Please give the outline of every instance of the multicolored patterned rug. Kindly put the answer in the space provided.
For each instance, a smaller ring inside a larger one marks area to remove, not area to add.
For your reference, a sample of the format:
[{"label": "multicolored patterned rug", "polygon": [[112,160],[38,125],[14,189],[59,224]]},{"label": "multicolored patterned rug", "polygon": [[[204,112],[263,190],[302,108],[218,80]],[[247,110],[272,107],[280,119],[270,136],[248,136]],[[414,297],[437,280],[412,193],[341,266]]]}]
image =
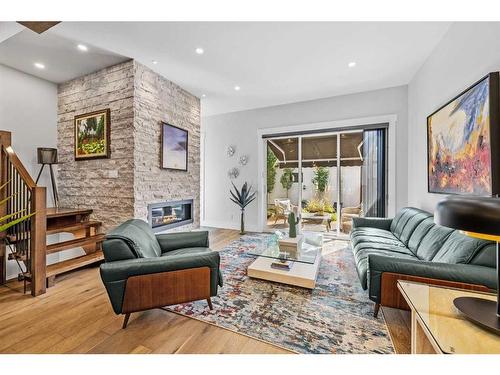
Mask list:
[{"label": "multicolored patterned rug", "polygon": [[373,303],[368,300],[367,293],[361,288],[355,268],[353,256],[347,242],[333,241],[325,242],[316,288],[312,290],[248,278],[246,274],[247,266],[256,259],[246,252],[267,234],[253,234],[243,236],[221,251],[221,266],[224,277],[224,287],[220,288],[218,296],[212,298],[214,310],[210,311],[204,301],[172,306],[171,311],[202,320],[301,353],[393,353],[393,348],[383,318],[373,318]]}]

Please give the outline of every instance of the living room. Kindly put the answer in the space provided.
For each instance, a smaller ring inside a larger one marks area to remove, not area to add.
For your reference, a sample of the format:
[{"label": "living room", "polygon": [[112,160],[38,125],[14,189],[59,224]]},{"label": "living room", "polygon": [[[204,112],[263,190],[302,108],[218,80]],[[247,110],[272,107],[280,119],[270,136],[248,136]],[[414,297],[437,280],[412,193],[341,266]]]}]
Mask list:
[{"label": "living room", "polygon": [[[327,369],[329,365],[311,360],[314,354],[379,354],[375,356],[327,356],[339,370],[369,369],[388,355],[396,364],[431,366],[431,358],[415,354],[500,354],[497,257],[500,229],[500,51],[494,47],[500,33],[500,22],[461,12],[429,18],[424,6],[416,17],[395,11],[390,23],[378,10],[361,18],[348,4],[345,18],[324,19],[318,9],[302,17],[278,15],[280,7],[258,2],[248,15],[215,6],[205,16],[186,16],[186,3],[161,20],[125,10],[116,14],[105,5],[100,16],[41,10],[28,14],[16,6],[0,22],[0,348],[8,372],[17,369],[9,354],[26,354],[35,364],[47,354],[86,354],[74,358],[74,365],[103,353],[109,367],[121,358],[136,365],[150,354],[252,354],[277,371],[295,362],[302,368]],[[491,359],[464,361],[453,361],[453,371],[465,371],[488,365]],[[253,356],[242,356],[237,366],[254,367]],[[209,366],[212,357],[196,356],[197,366]],[[232,356],[217,356],[221,363],[230,363]],[[257,15],[261,5],[271,16]]]}]

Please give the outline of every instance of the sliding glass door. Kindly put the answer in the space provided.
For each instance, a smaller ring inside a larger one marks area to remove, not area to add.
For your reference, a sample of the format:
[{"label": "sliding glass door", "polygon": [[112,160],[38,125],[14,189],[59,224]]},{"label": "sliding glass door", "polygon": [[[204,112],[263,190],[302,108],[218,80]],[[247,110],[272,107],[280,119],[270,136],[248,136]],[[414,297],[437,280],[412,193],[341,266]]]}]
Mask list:
[{"label": "sliding glass door", "polygon": [[361,216],[362,212],[362,178],[363,152],[363,131],[356,131],[352,132],[341,133],[340,138],[340,205],[337,212],[338,218],[338,234],[349,234],[352,228],[352,218]]},{"label": "sliding glass door", "polygon": [[284,229],[288,228],[288,215],[293,211],[298,218],[300,210],[300,188],[299,163],[300,159],[299,154],[299,143],[300,139],[297,137],[284,137],[280,138],[271,139],[267,141],[267,224],[269,228],[276,229]]},{"label": "sliding glass door", "polygon": [[338,161],[338,146],[339,136],[336,132],[332,134],[305,135],[301,137],[301,166],[303,178],[302,187],[301,207],[302,207],[301,217],[303,229],[309,231],[313,231],[328,232],[337,230],[337,223],[336,212],[339,200]]},{"label": "sliding glass door", "polygon": [[371,216],[384,216],[386,211],[386,152],[385,129],[361,130],[340,131],[311,134],[302,134],[292,137],[285,136],[266,139],[267,151],[267,229],[272,230],[289,228],[287,220],[289,213],[294,212],[296,216],[301,218],[301,231],[317,231],[340,236],[347,234],[351,231],[353,218],[366,215]]}]

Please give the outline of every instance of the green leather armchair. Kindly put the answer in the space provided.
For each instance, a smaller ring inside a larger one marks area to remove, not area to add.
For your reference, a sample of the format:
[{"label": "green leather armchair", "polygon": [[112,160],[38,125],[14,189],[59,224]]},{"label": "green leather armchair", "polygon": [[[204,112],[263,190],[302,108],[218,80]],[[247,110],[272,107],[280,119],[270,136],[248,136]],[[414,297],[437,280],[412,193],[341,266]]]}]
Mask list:
[{"label": "green leather armchair", "polygon": [[131,313],[156,308],[203,299],[207,300],[210,309],[212,309],[211,297],[217,295],[218,287],[223,285],[220,267],[220,257],[218,252],[211,251],[209,247],[208,232],[203,231],[162,234],[155,235],[147,223],[136,218],[122,224],[108,234],[103,243],[105,262],[100,268],[101,277],[107,291],[113,309],[116,314],[126,314],[122,328],[126,328]]}]

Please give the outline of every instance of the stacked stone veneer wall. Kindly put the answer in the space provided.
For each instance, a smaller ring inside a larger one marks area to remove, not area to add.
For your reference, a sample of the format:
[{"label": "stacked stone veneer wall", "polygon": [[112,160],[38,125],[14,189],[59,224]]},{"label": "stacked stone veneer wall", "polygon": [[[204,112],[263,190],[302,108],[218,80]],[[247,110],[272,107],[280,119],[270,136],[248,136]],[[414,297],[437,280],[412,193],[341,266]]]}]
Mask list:
[{"label": "stacked stone veneer wall", "polygon": [[[195,206],[195,221],[192,227],[199,226],[200,152],[200,106],[199,99],[135,61],[131,60],[59,85],[58,92],[58,150],[59,154],[58,183],[60,202],[62,207],[93,208],[95,220],[103,221],[105,231],[132,217],[147,219],[147,204],[167,200],[193,198]],[[74,161],[74,116],[110,107],[111,113],[111,157],[107,159]],[[161,121],[168,122],[189,131],[189,157],[188,172],[160,170]]]},{"label": "stacked stone veneer wall", "polygon": [[[192,227],[199,227],[200,207],[200,100],[177,85],[159,75],[143,65],[136,62],[134,68],[134,138],[135,142],[134,155],[134,213],[135,217],[147,219],[147,204],[169,200],[194,199],[194,222]],[[161,135],[162,121],[174,125],[188,131],[188,172],[160,169]],[[180,227],[184,230],[189,227]]]}]

